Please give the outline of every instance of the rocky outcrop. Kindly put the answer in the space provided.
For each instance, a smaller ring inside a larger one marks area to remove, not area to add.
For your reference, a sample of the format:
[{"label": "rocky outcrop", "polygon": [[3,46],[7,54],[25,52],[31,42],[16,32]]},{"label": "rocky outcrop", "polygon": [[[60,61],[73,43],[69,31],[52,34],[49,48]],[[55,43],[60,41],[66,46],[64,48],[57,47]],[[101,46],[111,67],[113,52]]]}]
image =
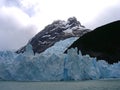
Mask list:
[{"label": "rocky outcrop", "polygon": [[[88,33],[87,33],[83,36],[74,42],[68,49],[77,47],[79,51],[80,49],[83,55],[88,54],[92,57],[97,57],[98,60],[105,60],[109,63],[111,64],[119,61],[120,59],[120,39],[119,41],[120,37],[120,21],[117,21],[110,23],[97,28],[94,30]],[[67,50],[66,51],[67,53]]]},{"label": "rocky outcrop", "polygon": [[[51,24],[47,26],[40,32],[36,35],[29,41],[27,45],[30,44],[32,45],[34,53],[40,53],[44,51],[48,48],[52,46],[57,42],[61,40],[62,40],[72,37],[80,37],[86,33],[90,31],[90,30],[85,28],[85,27],[81,25],[79,21],[76,21],[78,20],[74,17],[73,17],[71,18],[70,18],[66,21],[59,20],[55,21]],[[25,50],[26,46],[23,47],[16,51],[18,53],[23,53]]]}]

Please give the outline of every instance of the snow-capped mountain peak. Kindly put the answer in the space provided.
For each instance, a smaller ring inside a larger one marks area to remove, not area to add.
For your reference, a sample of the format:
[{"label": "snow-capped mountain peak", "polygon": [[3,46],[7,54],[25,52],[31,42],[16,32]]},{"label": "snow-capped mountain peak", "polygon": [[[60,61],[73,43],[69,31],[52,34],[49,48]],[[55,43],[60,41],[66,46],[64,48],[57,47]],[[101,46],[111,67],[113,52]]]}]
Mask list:
[{"label": "snow-capped mountain peak", "polygon": [[[40,32],[31,39],[28,43],[29,44],[31,44],[33,48],[34,53],[40,53],[44,51],[48,48],[52,46],[57,42],[61,40],[64,40],[71,37],[80,37],[84,34],[90,31],[90,30],[85,28],[85,27],[81,25],[79,21],[76,21],[78,20],[74,17],[72,17],[67,20],[68,21],[58,20],[54,21],[53,23],[47,26]],[[17,53],[20,53],[25,51],[25,48],[26,46],[22,48],[17,51]]]}]

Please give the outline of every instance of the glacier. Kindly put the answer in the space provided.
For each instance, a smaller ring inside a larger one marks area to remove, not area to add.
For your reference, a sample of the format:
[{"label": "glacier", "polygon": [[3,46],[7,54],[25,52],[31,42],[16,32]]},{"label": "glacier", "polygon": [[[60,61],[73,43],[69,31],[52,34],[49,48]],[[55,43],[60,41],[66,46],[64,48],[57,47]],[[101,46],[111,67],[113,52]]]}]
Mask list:
[{"label": "glacier", "polygon": [[61,41],[57,42],[51,47],[45,50],[42,54],[49,55],[55,54],[58,55],[64,53],[65,50],[75,41],[80,37],[72,37],[64,40],[59,40]]},{"label": "glacier", "polygon": [[[96,58],[92,58],[88,55],[84,55],[84,57],[79,50],[79,55],[77,52],[77,48],[68,50],[68,52],[69,53],[65,54],[63,52],[65,48],[68,44],[65,44],[63,45],[58,42],[52,47],[48,49],[43,53],[39,54],[34,54],[32,50],[32,46],[30,45],[29,44],[26,48],[26,52],[19,54],[17,54],[11,51],[1,51],[0,54],[0,80],[7,80],[26,81],[57,81],[80,80],[90,80],[103,79],[108,78],[106,79],[113,78],[120,78],[120,62],[112,64],[108,64],[105,60],[101,60],[97,61]],[[71,40],[76,40],[72,38],[71,38],[64,41],[60,41],[63,43],[67,42]],[[61,46],[61,48],[58,48],[58,46]],[[62,47],[63,46],[65,47]]]}]

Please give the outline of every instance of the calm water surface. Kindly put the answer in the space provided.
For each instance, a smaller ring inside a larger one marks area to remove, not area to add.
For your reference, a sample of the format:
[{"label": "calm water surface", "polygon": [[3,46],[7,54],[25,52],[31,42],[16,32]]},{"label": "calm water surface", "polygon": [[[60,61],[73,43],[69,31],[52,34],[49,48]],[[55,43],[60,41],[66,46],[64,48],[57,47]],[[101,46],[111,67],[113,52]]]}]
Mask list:
[{"label": "calm water surface", "polygon": [[120,90],[120,79],[116,80],[97,80],[81,81],[74,81],[70,82],[72,81],[68,82],[69,81],[65,82],[24,82],[8,81],[0,81],[0,90]]}]

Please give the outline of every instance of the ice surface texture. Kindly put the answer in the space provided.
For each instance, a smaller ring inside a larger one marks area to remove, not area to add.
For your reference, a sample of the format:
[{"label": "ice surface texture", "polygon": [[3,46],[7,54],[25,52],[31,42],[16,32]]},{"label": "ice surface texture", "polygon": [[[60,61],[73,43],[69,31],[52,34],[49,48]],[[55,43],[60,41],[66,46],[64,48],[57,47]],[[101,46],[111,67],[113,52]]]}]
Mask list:
[{"label": "ice surface texture", "polygon": [[116,63],[115,63],[111,65],[106,62],[102,60],[100,61],[96,61],[96,58],[93,58],[89,57],[89,55],[82,56],[80,51],[78,55],[76,49],[70,49],[68,52],[68,54],[56,54],[52,53],[51,55],[44,54],[40,54],[34,55],[34,54],[31,48],[33,48],[29,45],[28,44],[27,51],[22,54],[16,54],[12,52],[8,51],[4,52],[0,52],[0,78],[3,80],[9,80],[28,81],[51,81],[70,80],[87,80],[92,79],[111,78],[120,78],[120,62]]}]

